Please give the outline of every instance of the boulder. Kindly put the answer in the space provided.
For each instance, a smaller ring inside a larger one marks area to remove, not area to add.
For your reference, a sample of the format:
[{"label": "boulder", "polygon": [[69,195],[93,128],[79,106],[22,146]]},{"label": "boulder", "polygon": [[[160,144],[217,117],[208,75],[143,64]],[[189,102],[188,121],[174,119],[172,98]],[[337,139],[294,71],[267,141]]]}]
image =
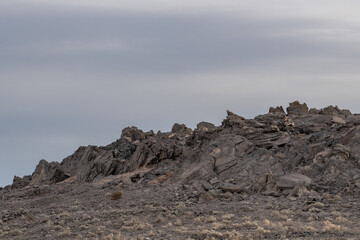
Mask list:
[{"label": "boulder", "polygon": [[311,182],[311,179],[308,177],[304,175],[296,173],[294,173],[285,175],[279,177],[276,184],[280,189],[284,189],[289,188],[291,189],[298,185],[298,184],[303,183],[305,187],[306,186],[310,186]]}]

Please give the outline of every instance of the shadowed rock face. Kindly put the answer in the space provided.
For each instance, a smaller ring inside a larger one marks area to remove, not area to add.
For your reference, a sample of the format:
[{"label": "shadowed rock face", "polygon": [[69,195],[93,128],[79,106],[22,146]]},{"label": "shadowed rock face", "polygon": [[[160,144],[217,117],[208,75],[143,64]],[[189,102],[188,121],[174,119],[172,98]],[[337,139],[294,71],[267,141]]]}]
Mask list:
[{"label": "shadowed rock face", "polygon": [[0,239],[177,239],[181,240],[226,239],[360,239],[359,219],[360,205],[360,116],[332,106],[321,109],[310,109],[304,104],[294,102],[284,111],[283,107],[270,108],[268,113],[249,120],[229,111],[220,127],[203,121],[193,130],[182,124],[175,124],[170,132],[145,132],[135,127],[128,127],[123,130],[120,138],[107,146],[82,146],[60,163],[41,160],[31,176],[15,177],[12,185],[0,189]]},{"label": "shadowed rock face", "polygon": [[69,176],[65,174],[63,169],[61,165],[57,162],[52,162],[50,163],[45,160],[41,160],[37,166],[31,178],[30,185],[40,185],[57,183],[62,181],[68,178]]},{"label": "shadowed rock face", "polygon": [[127,174],[131,182],[146,183],[168,182],[175,184],[198,184],[207,189],[221,189],[222,191],[273,194],[290,194],[294,196],[317,193],[345,191],[349,194],[359,194],[360,184],[360,116],[332,105],[320,110],[308,109],[307,105],[296,102],[290,103],[286,114],[283,107],[270,108],[268,113],[249,120],[227,110],[227,116],[220,127],[206,122],[199,123],[194,131],[181,124],[175,124],[170,132],[144,132],[133,126],[123,129],[121,138],[106,146],[101,147],[93,146],[81,147],[73,154],[64,159],[61,163],[41,161],[31,177],[16,178],[11,188],[21,188],[27,185],[47,185],[57,183],[71,177],[78,182],[92,182],[106,177]]}]

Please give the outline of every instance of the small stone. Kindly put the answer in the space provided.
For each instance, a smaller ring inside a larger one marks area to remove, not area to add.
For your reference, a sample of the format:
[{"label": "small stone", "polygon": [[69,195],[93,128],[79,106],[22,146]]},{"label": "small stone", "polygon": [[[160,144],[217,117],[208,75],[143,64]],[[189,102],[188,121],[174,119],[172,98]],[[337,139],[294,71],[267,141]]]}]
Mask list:
[{"label": "small stone", "polygon": [[233,198],[233,194],[229,192],[227,192],[223,194],[223,197],[227,199],[229,199]]},{"label": "small stone", "polygon": [[213,185],[219,183],[219,181],[217,177],[214,177],[214,178],[210,180],[210,184]]},{"label": "small stone", "polygon": [[207,191],[211,190],[212,188],[213,190],[213,186],[209,183],[205,181],[202,183],[203,188]]}]

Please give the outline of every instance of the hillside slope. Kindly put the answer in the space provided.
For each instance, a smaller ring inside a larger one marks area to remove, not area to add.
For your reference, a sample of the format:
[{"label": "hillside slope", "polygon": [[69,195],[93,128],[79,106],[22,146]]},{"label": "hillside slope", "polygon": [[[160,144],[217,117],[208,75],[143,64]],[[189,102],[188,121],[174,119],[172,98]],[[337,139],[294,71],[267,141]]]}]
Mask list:
[{"label": "hillside slope", "polygon": [[[270,108],[268,113],[251,119],[246,119],[229,111],[220,127],[203,121],[193,130],[182,124],[174,124],[171,132],[145,132],[135,127],[124,128],[121,138],[106,146],[93,146],[81,147],[73,154],[67,157],[60,163],[41,160],[31,176],[15,177],[13,184],[1,190],[1,227],[0,236],[6,237],[15,236],[20,239],[32,238],[19,228],[14,234],[14,227],[24,225],[36,239],[80,238],[86,236],[90,239],[102,238],[115,239],[126,239],[142,235],[146,239],[209,239],[247,239],[264,237],[274,239],[290,237],[302,239],[303,234],[314,239],[348,238],[359,236],[358,227],[353,227],[359,219],[359,204],[356,200],[360,195],[360,115],[332,106],[321,109],[308,109],[307,105],[297,101],[290,104],[285,113],[283,107]],[[36,221],[52,222],[46,229],[52,229],[53,233],[42,232],[41,224]],[[125,217],[131,213],[131,224],[114,216]],[[216,220],[210,221],[211,217],[221,219],[218,227],[214,226]],[[123,192],[118,198],[110,195],[117,191]],[[343,215],[333,216],[335,212],[345,212],[346,220]],[[83,219],[83,214],[89,214],[89,219]],[[292,212],[282,213],[285,208]],[[60,219],[64,219],[62,223],[55,224]],[[164,232],[166,225],[170,231]],[[91,226],[98,229],[90,231]],[[96,212],[98,207],[103,212]],[[295,222],[285,223],[290,219]],[[54,214],[51,209],[59,211]],[[270,224],[271,218],[276,222]],[[283,219],[282,214],[288,219]]]}]

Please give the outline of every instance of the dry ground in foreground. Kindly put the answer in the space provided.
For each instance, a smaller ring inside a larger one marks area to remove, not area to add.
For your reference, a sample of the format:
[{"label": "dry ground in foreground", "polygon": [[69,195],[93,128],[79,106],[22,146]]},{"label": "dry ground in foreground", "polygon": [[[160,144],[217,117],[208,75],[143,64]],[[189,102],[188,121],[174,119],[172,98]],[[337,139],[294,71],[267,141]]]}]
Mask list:
[{"label": "dry ground in foreground", "polygon": [[[186,239],[321,239],[360,239],[360,202],[356,199],[350,197],[337,195],[324,195],[321,200],[315,201],[305,198],[290,199],[286,197],[272,197],[268,196],[225,193],[215,197],[209,194],[197,194],[172,185],[156,185],[146,186],[138,184],[125,186],[117,185],[100,186],[93,184],[64,184],[51,186],[33,187],[8,192],[1,189],[0,222],[0,239],[7,239]],[[122,191],[122,198],[109,195],[117,191]]]}]

